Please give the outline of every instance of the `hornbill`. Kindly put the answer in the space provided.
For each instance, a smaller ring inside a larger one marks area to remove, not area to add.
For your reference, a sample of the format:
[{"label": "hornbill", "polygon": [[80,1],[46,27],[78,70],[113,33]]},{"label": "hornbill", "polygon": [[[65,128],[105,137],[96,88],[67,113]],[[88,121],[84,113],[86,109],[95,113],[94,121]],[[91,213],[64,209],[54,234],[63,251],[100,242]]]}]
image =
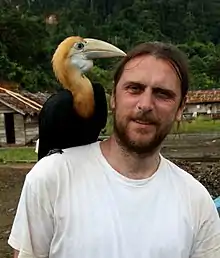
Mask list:
[{"label": "hornbill", "polygon": [[57,79],[63,87],[63,89],[49,97],[43,106],[39,114],[39,135],[38,160],[52,152],[60,151],[62,154],[62,149],[77,146],[89,144],[96,141],[101,131],[106,126],[108,112],[107,107],[107,102],[104,88],[98,83],[91,83],[84,73],[90,70],[93,66],[93,59],[99,58],[122,57],[127,54],[112,44],[100,40],[88,38],[84,38],[77,36],[72,36],[67,38],[59,44],[52,58],[52,65],[54,73]]}]

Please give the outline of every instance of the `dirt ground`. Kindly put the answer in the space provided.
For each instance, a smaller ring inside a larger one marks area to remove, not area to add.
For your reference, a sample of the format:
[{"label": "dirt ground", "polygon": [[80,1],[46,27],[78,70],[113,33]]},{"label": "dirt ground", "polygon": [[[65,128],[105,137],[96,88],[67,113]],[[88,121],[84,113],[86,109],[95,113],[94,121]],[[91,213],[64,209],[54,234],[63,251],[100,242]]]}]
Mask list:
[{"label": "dirt ground", "polygon": [[0,166],[0,258],[8,258],[12,256],[11,248],[7,245],[7,241],[10,231],[13,220],[16,210],[18,200],[25,177],[25,175],[29,169],[25,165],[25,167],[21,166],[17,167]]},{"label": "dirt ground", "polygon": [[[196,178],[205,186],[213,197],[214,198],[220,195],[220,135],[209,134],[211,135],[192,135],[177,137],[169,137],[165,142],[162,152],[165,157],[169,158]],[[12,249],[7,245],[7,241],[16,210],[18,200],[25,177],[26,174],[34,164],[14,165],[0,165],[0,258],[7,258],[12,257]]]}]

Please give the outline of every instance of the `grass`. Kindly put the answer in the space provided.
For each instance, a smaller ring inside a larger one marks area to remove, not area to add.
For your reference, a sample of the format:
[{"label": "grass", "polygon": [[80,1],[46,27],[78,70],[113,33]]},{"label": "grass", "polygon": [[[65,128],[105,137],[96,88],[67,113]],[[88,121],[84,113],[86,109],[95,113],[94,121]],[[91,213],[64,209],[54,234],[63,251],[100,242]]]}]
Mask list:
[{"label": "grass", "polygon": [[173,129],[172,132],[175,133],[178,131],[178,133],[211,133],[220,132],[220,120],[218,120],[214,121],[208,118],[201,116],[194,120],[189,123],[188,121],[184,121],[180,123],[179,129],[176,128],[176,125]]},{"label": "grass", "polygon": [[8,163],[21,162],[25,162],[30,163],[28,162],[33,162],[37,161],[37,155],[35,152],[35,148],[33,147],[11,147],[7,148],[0,148],[0,163]]}]

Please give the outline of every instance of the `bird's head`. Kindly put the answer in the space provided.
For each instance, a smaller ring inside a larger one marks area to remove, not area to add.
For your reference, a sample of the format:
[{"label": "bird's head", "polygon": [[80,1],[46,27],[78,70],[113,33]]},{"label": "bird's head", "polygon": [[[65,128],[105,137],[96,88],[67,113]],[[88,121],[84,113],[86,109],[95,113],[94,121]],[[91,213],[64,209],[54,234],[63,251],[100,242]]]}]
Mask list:
[{"label": "bird's head", "polygon": [[56,77],[62,85],[65,88],[71,91],[74,98],[74,107],[77,111],[78,114],[82,117],[87,117],[91,116],[93,112],[95,107],[95,103],[93,89],[92,84],[86,76],[82,75],[93,67],[93,59],[99,58],[122,57],[127,55],[124,52],[115,46],[109,43],[100,40],[88,38],[84,38],[77,36],[73,36],[67,38],[59,44],[53,56],[52,63],[54,73]]},{"label": "bird's head", "polygon": [[53,56],[52,62],[55,73],[59,65],[56,65],[64,62],[69,65],[78,68],[83,74],[92,68],[94,59],[106,58],[117,57],[122,57],[127,54],[117,47],[111,44],[101,40],[89,38],[84,38],[77,36],[71,36],[62,41],[57,48]]}]

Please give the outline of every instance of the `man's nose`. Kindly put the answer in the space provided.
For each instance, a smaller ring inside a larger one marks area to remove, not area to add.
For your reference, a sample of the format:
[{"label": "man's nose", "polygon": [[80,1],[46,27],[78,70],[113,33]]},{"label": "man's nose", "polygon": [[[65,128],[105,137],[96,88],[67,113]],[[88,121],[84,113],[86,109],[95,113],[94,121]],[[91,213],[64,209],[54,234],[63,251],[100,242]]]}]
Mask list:
[{"label": "man's nose", "polygon": [[138,101],[137,106],[138,109],[144,111],[152,111],[153,107],[153,98],[152,91],[150,89],[146,89],[143,93],[139,95],[139,97]]}]

